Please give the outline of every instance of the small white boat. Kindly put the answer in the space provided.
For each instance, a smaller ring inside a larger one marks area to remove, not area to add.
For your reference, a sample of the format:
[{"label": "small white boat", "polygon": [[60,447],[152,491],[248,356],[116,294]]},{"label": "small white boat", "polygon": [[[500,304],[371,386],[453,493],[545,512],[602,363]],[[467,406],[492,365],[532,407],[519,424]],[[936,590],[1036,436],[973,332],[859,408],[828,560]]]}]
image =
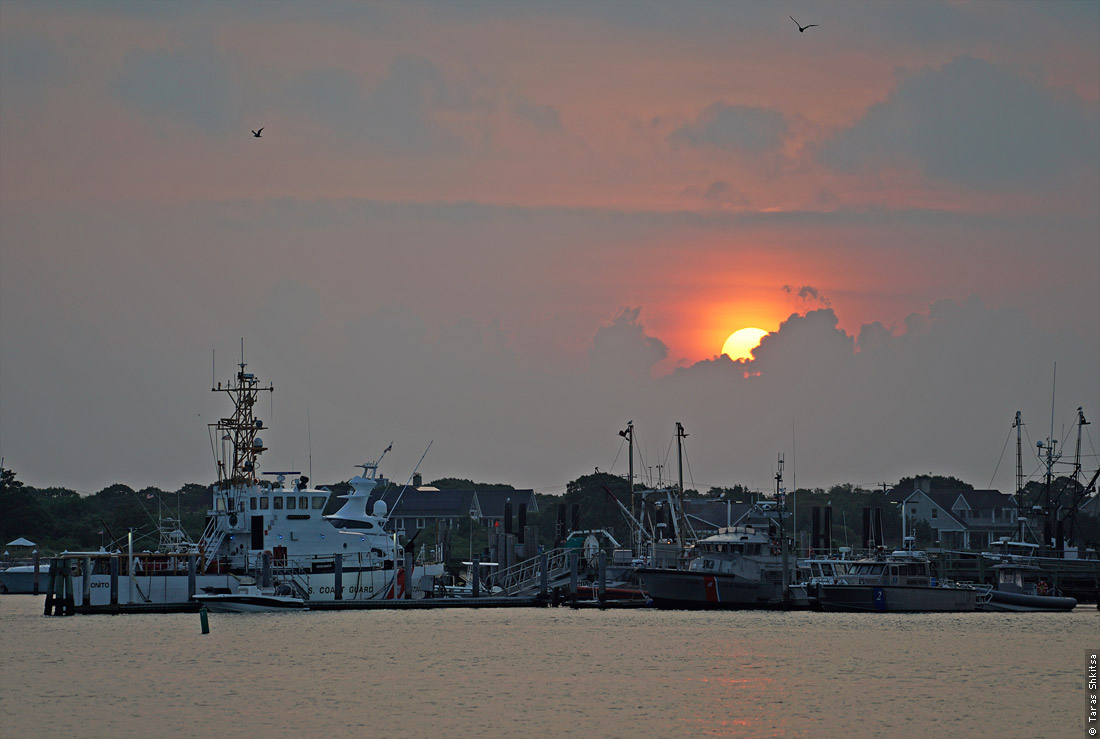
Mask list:
[{"label": "small white boat", "polygon": [[236,593],[228,592],[209,592],[193,596],[194,600],[206,606],[209,611],[238,613],[271,612],[307,610],[304,599],[289,595],[277,595],[274,590],[261,588],[253,585],[241,585]]}]

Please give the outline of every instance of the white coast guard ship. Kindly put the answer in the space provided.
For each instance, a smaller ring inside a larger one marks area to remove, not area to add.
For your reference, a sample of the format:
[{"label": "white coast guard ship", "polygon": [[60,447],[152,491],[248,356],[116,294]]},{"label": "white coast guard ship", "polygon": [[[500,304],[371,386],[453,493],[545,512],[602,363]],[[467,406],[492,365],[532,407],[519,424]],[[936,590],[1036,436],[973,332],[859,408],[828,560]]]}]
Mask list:
[{"label": "white coast guard ship", "polygon": [[[268,472],[273,482],[257,477],[258,458],[266,449],[258,433],[267,427],[252,414],[260,393],[274,391],[271,385],[263,386],[242,360],[234,380],[211,389],[229,394],[234,406],[234,414],[211,425],[218,475],[204,533],[197,544],[182,542],[169,551],[82,555],[93,560],[91,582],[85,587],[82,574],[74,577],[75,605],[103,605],[111,604],[111,568],[116,568],[117,604],[185,604],[196,593],[237,593],[241,583],[259,582],[309,602],[418,598],[433,592],[433,578],[443,574],[443,564],[411,561],[389,524],[387,505],[379,499],[368,513],[367,507],[372,491],[389,483],[376,472],[389,446],[377,461],[360,465],[363,473],[352,478],[342,507],[335,514],[323,515],[332,491],[308,486],[308,478],[296,472]],[[120,560],[112,566],[110,557]]]}]

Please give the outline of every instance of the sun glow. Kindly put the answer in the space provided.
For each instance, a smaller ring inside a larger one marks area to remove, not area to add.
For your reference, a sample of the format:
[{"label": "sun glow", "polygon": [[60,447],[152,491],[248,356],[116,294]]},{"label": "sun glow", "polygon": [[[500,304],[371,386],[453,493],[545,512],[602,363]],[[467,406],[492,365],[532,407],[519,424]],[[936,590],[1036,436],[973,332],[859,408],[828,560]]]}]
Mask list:
[{"label": "sun glow", "polygon": [[768,332],[758,328],[747,327],[734,332],[727,339],[722,348],[722,353],[728,356],[735,361],[739,359],[751,359],[753,350],[758,346],[761,340]]}]

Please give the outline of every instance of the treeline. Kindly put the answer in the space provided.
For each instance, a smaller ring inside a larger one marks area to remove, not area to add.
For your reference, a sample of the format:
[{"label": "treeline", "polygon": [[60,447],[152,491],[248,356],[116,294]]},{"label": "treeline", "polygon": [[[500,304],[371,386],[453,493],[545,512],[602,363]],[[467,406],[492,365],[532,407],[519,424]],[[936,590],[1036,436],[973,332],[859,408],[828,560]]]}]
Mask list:
[{"label": "treeline", "polygon": [[[137,490],[117,483],[89,496],[62,488],[36,488],[22,484],[11,470],[4,469],[0,483],[0,544],[23,536],[37,543],[40,553],[124,547],[128,533],[134,531],[135,549],[156,549],[159,542],[159,521],[166,518],[177,519],[193,541],[201,537],[211,497],[208,485],[188,484],[172,492],[153,487]],[[539,510],[528,514],[528,523],[537,527],[541,544],[554,544],[559,505],[578,507],[581,529],[605,529],[624,545],[629,545],[629,527],[620,505],[630,510],[630,492],[627,480],[602,472],[581,477],[569,483],[563,495],[535,494]],[[863,508],[881,508],[885,541],[893,545],[901,541],[901,519],[899,505],[888,502],[886,492],[845,484],[827,488],[801,488],[788,495],[788,509],[795,510],[795,529],[808,535],[812,525],[813,507],[831,507],[834,543],[858,547],[862,536]],[[455,559],[462,559],[487,547],[489,531],[476,522],[455,526],[452,532],[452,550]],[[685,490],[684,498],[750,503],[773,496],[736,485],[731,487],[713,487],[705,491]],[[920,486],[930,486],[934,491],[971,490],[972,486],[956,478],[929,474],[900,480],[892,490],[905,494]],[[440,478],[427,484],[443,490],[514,489],[511,485],[482,483],[456,478]],[[1066,477],[1055,480],[1053,504],[1065,506],[1084,492]],[[1025,507],[1045,501],[1046,489],[1041,482],[1032,481],[1025,489]],[[1095,519],[1080,515],[1087,542],[1100,540],[1100,528]],[[911,524],[910,534],[916,534],[919,546],[931,544],[931,530],[927,524]],[[434,546],[435,530],[417,534],[416,548]],[[333,494],[325,513],[334,513],[343,501]],[[346,491],[346,482],[330,486],[336,494]]]}]

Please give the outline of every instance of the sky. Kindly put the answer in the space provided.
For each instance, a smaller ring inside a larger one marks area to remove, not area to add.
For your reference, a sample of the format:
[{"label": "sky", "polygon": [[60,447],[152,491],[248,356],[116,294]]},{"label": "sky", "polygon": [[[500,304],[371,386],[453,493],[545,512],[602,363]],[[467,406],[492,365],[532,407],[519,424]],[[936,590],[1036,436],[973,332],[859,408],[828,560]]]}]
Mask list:
[{"label": "sky", "polygon": [[[210,383],[228,380],[241,358],[276,390],[256,414],[268,424],[263,468],[309,471],[318,484],[345,480],[392,442],[381,473],[403,483],[418,465],[423,478],[460,477],[559,494],[580,475],[628,470],[619,430],[634,421],[638,475],[654,484],[678,477],[675,423],[685,426],[683,480],[696,489],[739,484],[770,491],[782,454],[786,487],[876,486],[931,472],[1006,491],[1015,489],[1014,415],[1025,420],[1025,475],[1038,474],[1035,441],[1053,436],[1072,460],[1078,406],[1092,422],[1100,413],[1100,2],[493,2],[279,3],[16,2],[0,1],[0,456],[20,481],[94,492],[111,483],[171,488],[216,477],[207,425],[232,411]],[[751,358],[735,361],[719,353],[729,334],[747,326],[768,332]],[[1083,436],[1084,470],[1095,472],[1100,431]]]}]

